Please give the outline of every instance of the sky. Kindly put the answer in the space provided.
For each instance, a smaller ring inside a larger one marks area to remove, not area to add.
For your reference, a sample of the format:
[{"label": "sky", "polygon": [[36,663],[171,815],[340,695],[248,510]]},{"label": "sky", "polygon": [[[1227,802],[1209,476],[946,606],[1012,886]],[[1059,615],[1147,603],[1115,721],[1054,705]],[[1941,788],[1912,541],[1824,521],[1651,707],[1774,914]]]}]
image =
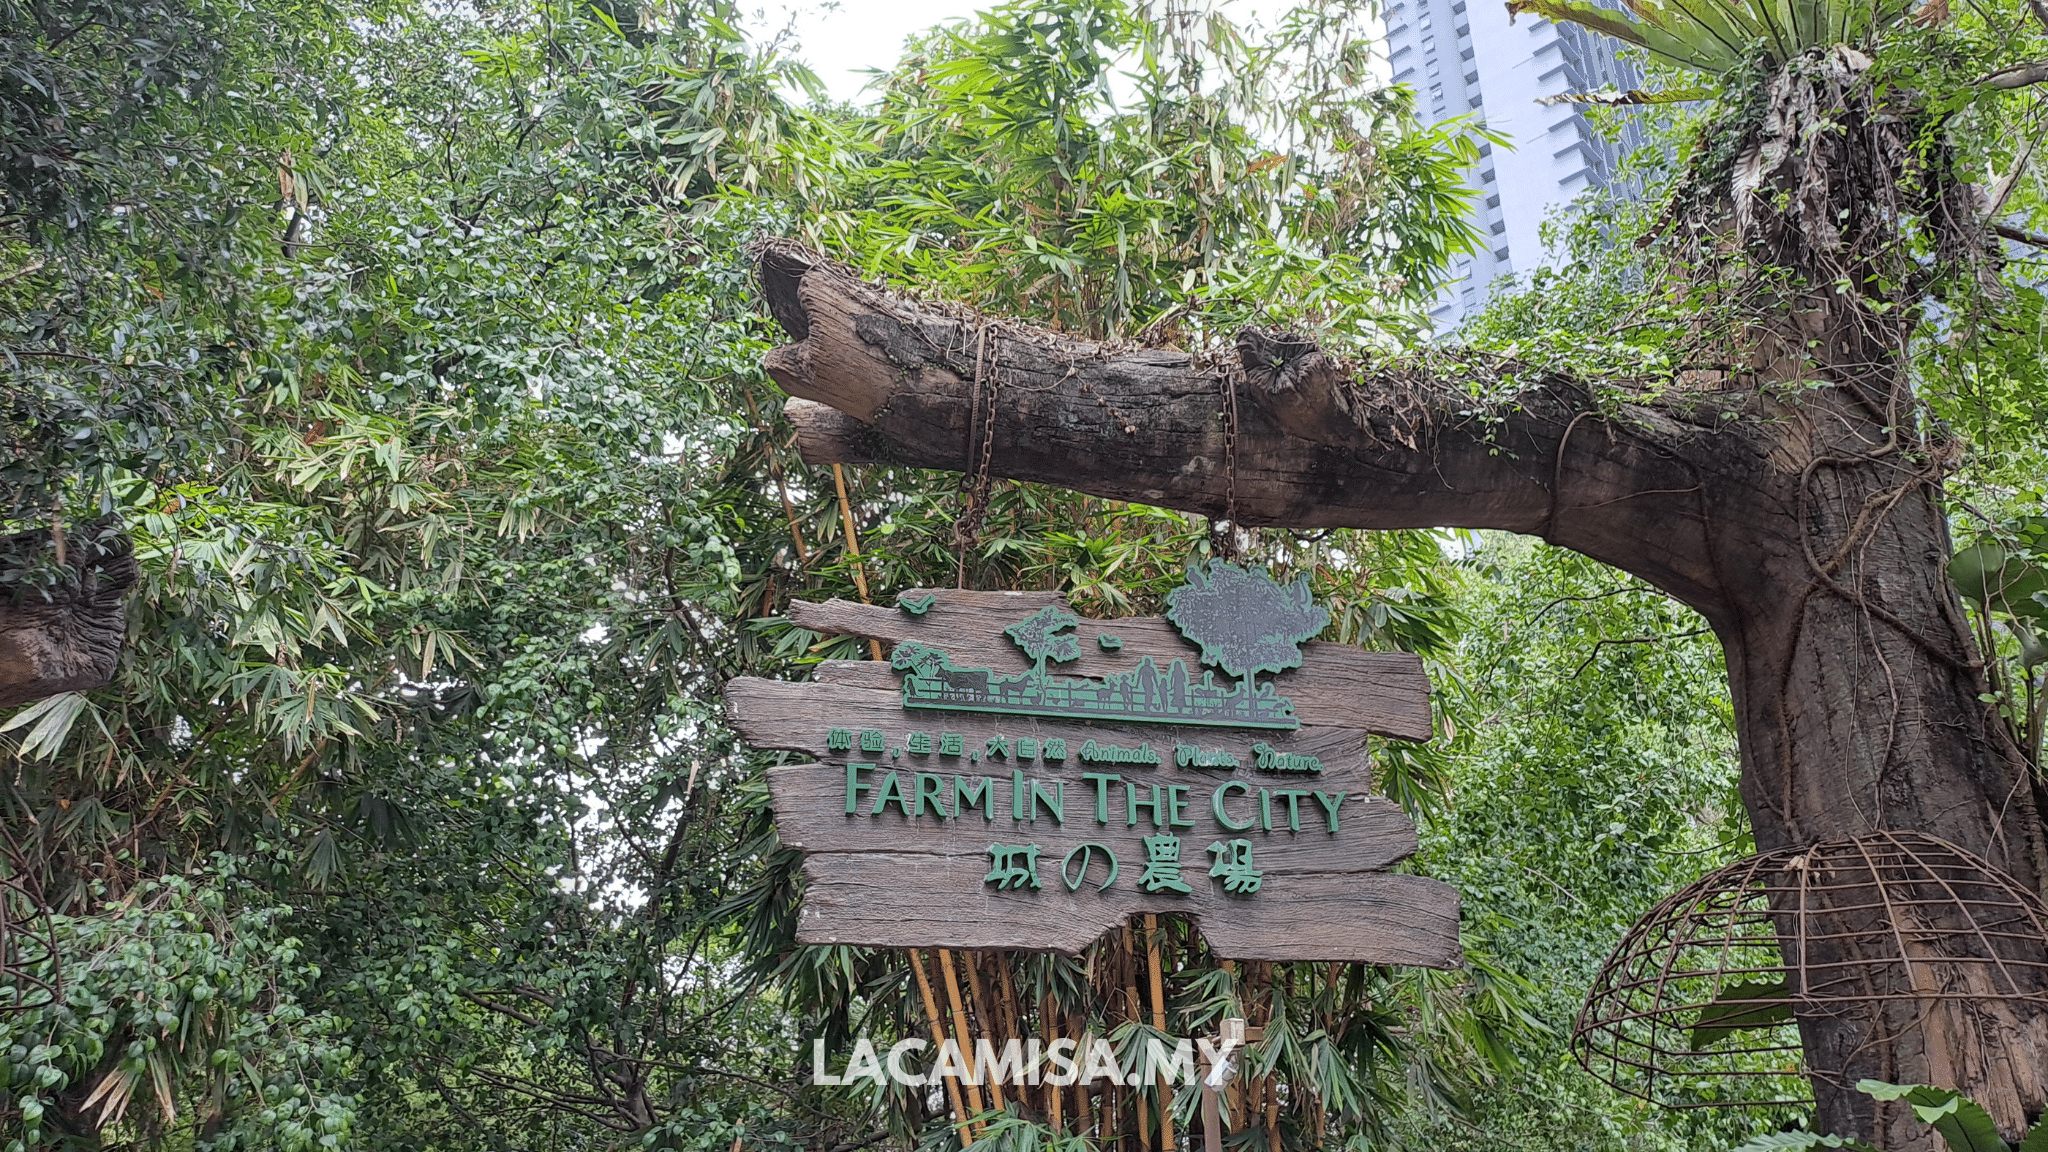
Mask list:
[{"label": "sky", "polygon": [[945,20],[970,17],[978,8],[993,7],[992,0],[840,0],[830,5],[805,5],[795,16],[795,31],[801,45],[797,53],[818,75],[835,99],[866,102],[860,91],[870,78],[861,74],[864,69],[887,69],[899,59],[905,38]]},{"label": "sky", "polygon": [[[824,0],[791,4],[785,0],[782,19],[791,20],[799,45],[796,55],[815,71],[834,99],[865,103],[873,97],[861,91],[870,79],[862,70],[889,68],[900,58],[905,38],[944,21],[970,18],[977,10],[992,7],[1001,0]],[[1289,8],[1287,0],[1224,0],[1221,9],[1237,21],[1276,16]]]}]

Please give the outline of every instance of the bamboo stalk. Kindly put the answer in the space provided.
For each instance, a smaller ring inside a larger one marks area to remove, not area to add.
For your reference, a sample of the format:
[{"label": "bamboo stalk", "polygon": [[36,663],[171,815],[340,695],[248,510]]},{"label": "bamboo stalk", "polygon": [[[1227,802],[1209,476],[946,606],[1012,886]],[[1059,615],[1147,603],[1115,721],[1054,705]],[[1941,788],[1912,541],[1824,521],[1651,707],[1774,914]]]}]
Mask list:
[{"label": "bamboo stalk", "polygon": [[[937,952],[946,995],[951,1008],[956,1038],[963,1040],[971,1035],[963,1007],[951,950],[940,948]],[[973,1115],[978,1115],[984,1111],[982,1097],[975,1083],[975,1073],[971,1045],[962,1052],[962,1060],[968,1071],[968,1076],[961,1088]],[[970,1125],[972,1131],[976,1126]]]},{"label": "bamboo stalk", "polygon": [[[1227,1118],[1225,1130],[1233,1133],[1250,1127],[1249,1118],[1246,1112],[1248,1091],[1247,1085],[1251,1078],[1243,1075],[1233,1076],[1225,1088],[1225,1102],[1227,1106]],[[1226,959],[1221,961],[1221,968],[1232,977],[1232,991],[1238,1002],[1236,1015],[1249,1019],[1250,1014],[1245,1003],[1243,987],[1238,975],[1236,962]],[[1245,1058],[1241,1051],[1237,1057],[1241,1070],[1245,1064]]]},{"label": "bamboo stalk", "polygon": [[1125,1105],[1125,1096],[1122,1087],[1104,1086],[1097,1095],[1097,1105],[1101,1113],[1106,1138],[1112,1147],[1122,1150],[1127,1148],[1128,1109]]},{"label": "bamboo stalk", "polygon": [[[1277,1070],[1264,1076],[1265,1115],[1269,1152],[1283,1152],[1279,1123],[1278,1075]],[[1258,984],[1264,989],[1266,1000],[1266,1012],[1265,1035],[1271,1036],[1274,1028],[1278,1026],[1274,1007],[1273,970],[1271,961],[1261,961],[1258,966],[1259,972]]]},{"label": "bamboo stalk", "polygon": [[[1128,922],[1124,925],[1124,981],[1128,1018],[1135,1023],[1143,1019],[1143,1002],[1140,998],[1137,983],[1137,950],[1134,930]],[[1150,1117],[1138,1099],[1136,1089],[1128,1092],[1135,1111],[1140,1148],[1152,1147]],[[1118,1097],[1120,1101],[1126,1094],[1119,1092]]]},{"label": "bamboo stalk", "polygon": [[[935,1048],[944,1047],[944,1028],[927,970],[920,953],[914,948],[909,953],[931,1031]],[[962,1099],[957,1080],[951,1077],[944,1077],[943,1081],[951,1107],[956,1118],[956,1126],[963,1148],[972,1142],[972,1131]]]},{"label": "bamboo stalk", "polygon": [[1009,953],[998,951],[991,954],[998,976],[999,1025],[1007,1036],[1022,1038],[1024,1006],[1015,983]]},{"label": "bamboo stalk", "polygon": [[1283,1152],[1279,1127],[1279,1106],[1277,1090],[1277,1072],[1269,1072],[1263,1079],[1265,1122],[1269,1152]]},{"label": "bamboo stalk", "polygon": [[[1087,1085],[1077,1078],[1073,1082],[1073,1114],[1079,1123],[1079,1135],[1086,1136],[1093,1134],[1099,1144],[1110,1137],[1087,1094]],[[1073,1042],[1080,1043],[1087,1038],[1087,1012],[1073,1013]]]},{"label": "bamboo stalk", "polygon": [[[1061,1037],[1057,1004],[1048,989],[1040,1004],[1040,1019],[1047,1049]],[[1063,1092],[1058,1085],[1042,1084],[1044,1109],[1056,1134],[1061,1131],[1063,1116]]]},{"label": "bamboo stalk", "polygon": [[[1018,992],[1014,979],[1010,954],[1003,951],[993,951],[988,955],[997,975],[997,982],[992,990],[996,1003],[995,1026],[1002,1037],[1017,1039],[1021,1044],[1027,1034],[1027,1025],[1024,1018],[1024,1004]],[[1024,1085],[1014,1086],[1021,1105],[1028,1106],[1031,1096],[1029,1083]]]},{"label": "bamboo stalk", "polygon": [[[1157,915],[1148,913],[1145,917],[1148,963],[1152,1004],[1153,1027],[1163,1033],[1166,1029],[1166,1006],[1163,989],[1162,959],[1159,944]],[[1160,1147],[1168,1152],[1177,1146],[1171,1106],[1172,1093],[1169,1080],[1162,1070],[1158,1077],[1160,1089],[1159,1107]]]},{"label": "bamboo stalk", "polygon": [[[977,1026],[977,1039],[986,1037],[993,1048],[998,1038],[999,1023],[986,992],[980,968],[981,953],[966,950],[962,955],[963,965],[967,969],[973,1015]],[[987,1078],[990,1106],[997,1111],[1005,1110],[1005,1103],[1001,1087],[992,1075]],[[973,1054],[975,1061],[980,1059],[978,1050]]]},{"label": "bamboo stalk", "polygon": [[[852,561],[852,573],[857,590],[863,603],[872,603],[870,596],[858,543],[855,522],[851,512],[843,466],[835,462],[832,466],[832,472],[842,518],[847,550]],[[884,658],[879,640],[870,638],[869,642],[872,659],[879,662]]]}]

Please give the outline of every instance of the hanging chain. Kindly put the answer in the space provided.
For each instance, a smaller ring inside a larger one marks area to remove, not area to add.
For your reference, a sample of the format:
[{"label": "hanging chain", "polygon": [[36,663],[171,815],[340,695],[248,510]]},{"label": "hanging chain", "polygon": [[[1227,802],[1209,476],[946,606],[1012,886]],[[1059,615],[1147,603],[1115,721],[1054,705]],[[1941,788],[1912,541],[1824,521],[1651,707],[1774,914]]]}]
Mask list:
[{"label": "hanging chain", "polygon": [[1219,530],[1212,518],[1211,525],[1212,549],[1224,560],[1234,562],[1239,558],[1238,532],[1236,446],[1238,430],[1237,380],[1242,367],[1233,366],[1223,372],[1222,379],[1225,395],[1225,452],[1226,490],[1225,527]]},{"label": "hanging chain", "polygon": [[982,436],[978,454],[964,483],[966,498],[962,511],[954,526],[954,541],[957,547],[956,587],[966,588],[968,556],[979,547],[982,527],[989,505],[996,398],[1001,384],[999,377],[987,361],[988,324],[984,323],[977,333],[975,366],[968,432],[971,444],[976,425],[981,425]]}]

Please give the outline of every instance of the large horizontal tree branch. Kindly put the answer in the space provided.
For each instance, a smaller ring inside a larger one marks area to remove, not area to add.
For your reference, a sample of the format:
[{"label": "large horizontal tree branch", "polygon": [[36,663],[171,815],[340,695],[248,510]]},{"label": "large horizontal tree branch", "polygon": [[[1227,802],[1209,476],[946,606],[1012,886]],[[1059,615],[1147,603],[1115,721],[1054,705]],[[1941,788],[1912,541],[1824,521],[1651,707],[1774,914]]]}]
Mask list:
[{"label": "large horizontal tree branch", "polygon": [[2014,89],[2048,81],[2048,60],[2012,65],[1989,74],[1981,82],[1989,87],[1997,89]]},{"label": "large horizontal tree branch", "polygon": [[[898,298],[793,244],[773,243],[759,251],[759,276],[772,313],[797,342],[771,351],[764,366],[788,393],[804,459],[814,463],[887,463],[975,472],[986,446],[990,474],[1260,524],[1387,529],[1438,527],[1493,528],[1537,535],[1628,570],[1712,614],[1718,600],[1705,527],[1707,481],[1683,446],[1723,430],[1698,428],[1646,406],[1602,411],[1585,388],[1565,379],[1530,375],[1519,389],[1509,381],[1515,366],[1486,357],[1417,357],[1357,371],[1340,365],[1303,340],[1246,332],[1233,360],[1209,364],[1184,352],[1083,341]],[[1481,401],[1462,385],[1468,379],[1505,398]]]}]

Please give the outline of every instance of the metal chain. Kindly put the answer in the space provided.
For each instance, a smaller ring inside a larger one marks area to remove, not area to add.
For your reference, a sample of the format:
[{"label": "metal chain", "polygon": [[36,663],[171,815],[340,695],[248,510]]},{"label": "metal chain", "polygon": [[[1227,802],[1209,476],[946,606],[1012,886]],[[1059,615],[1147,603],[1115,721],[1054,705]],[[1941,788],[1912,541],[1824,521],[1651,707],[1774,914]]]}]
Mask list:
[{"label": "metal chain", "polygon": [[965,588],[968,556],[978,547],[990,496],[993,441],[995,426],[995,404],[1000,385],[999,375],[987,364],[986,352],[989,324],[984,322],[977,334],[975,369],[971,399],[969,432],[970,442],[977,423],[982,424],[982,439],[979,455],[966,481],[966,501],[953,533],[957,548],[956,587]]},{"label": "metal chain", "polygon": [[1238,430],[1237,379],[1242,369],[1234,365],[1225,371],[1222,378],[1225,394],[1226,435],[1225,444],[1226,490],[1225,529],[1219,532],[1211,522],[1212,547],[1224,560],[1234,562],[1239,558],[1238,535],[1236,445]]}]

